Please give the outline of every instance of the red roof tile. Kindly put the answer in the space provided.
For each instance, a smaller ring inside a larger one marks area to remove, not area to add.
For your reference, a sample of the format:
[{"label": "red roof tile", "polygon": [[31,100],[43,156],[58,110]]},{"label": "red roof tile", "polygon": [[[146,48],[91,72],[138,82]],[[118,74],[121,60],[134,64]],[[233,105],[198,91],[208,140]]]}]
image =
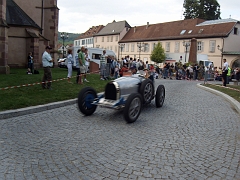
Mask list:
[{"label": "red roof tile", "polygon": [[[149,41],[165,40],[178,39],[202,38],[211,37],[223,37],[228,36],[228,35],[236,23],[237,22],[231,22],[215,24],[199,26],[196,26],[206,20],[195,18],[197,19],[192,19],[176,21],[163,23],[146,25],[142,26],[132,27],[127,33],[120,41],[120,43],[128,42]],[[184,34],[180,34],[182,30],[186,30]]]},{"label": "red roof tile", "polygon": [[100,26],[93,26],[86,31],[86,32],[82,34],[78,37],[74,40],[86,38],[93,37],[93,35],[94,35],[101,31],[104,27],[103,25],[98,25]]}]

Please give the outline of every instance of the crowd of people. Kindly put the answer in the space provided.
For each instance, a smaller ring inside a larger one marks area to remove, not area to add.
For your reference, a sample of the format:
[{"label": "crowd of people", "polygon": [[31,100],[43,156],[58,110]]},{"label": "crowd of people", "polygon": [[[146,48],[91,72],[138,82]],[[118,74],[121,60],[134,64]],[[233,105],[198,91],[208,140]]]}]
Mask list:
[{"label": "crowd of people", "polygon": [[[231,69],[226,60],[227,59],[223,59],[223,67],[218,69],[217,67],[213,67],[212,63],[205,67],[203,65],[195,64],[194,65],[187,63],[183,64],[180,62],[176,62],[171,64],[166,62],[162,68],[156,65],[150,64],[139,59],[134,58],[127,56],[124,57],[120,60],[113,56],[108,56],[104,49],[100,59],[100,80],[115,79],[124,76],[125,73],[130,73],[133,75],[139,73],[140,71],[145,73],[146,77],[152,79],[152,80],[160,78],[167,79],[168,77],[171,81],[172,79],[181,80],[196,80],[194,81],[202,80],[206,81],[210,79],[213,80],[218,80],[223,82],[223,86],[226,86],[232,78],[240,82],[240,68]],[[78,84],[83,84],[83,82],[89,82],[86,77],[89,68],[90,59],[87,48],[81,47],[77,52],[76,56],[74,57],[72,55],[72,50],[70,49],[68,50],[67,61],[68,73],[67,77],[70,84],[71,82],[73,62],[74,63],[73,57],[76,62],[77,75],[76,82]],[[51,89],[51,83],[52,77],[50,67],[51,69],[53,61],[50,55],[51,46],[47,46],[45,52],[43,53],[42,60],[44,71],[43,82],[49,81],[46,83],[42,83],[43,88]],[[31,66],[31,54],[29,54],[29,67],[28,71],[29,75],[32,71]]]},{"label": "crowd of people", "polygon": [[133,58],[126,56],[120,60],[117,60],[113,57],[106,56],[106,52],[104,52],[101,61],[101,80],[108,79],[109,77],[116,78],[123,76],[125,72],[129,72],[130,70],[135,69],[138,71],[144,70],[145,71],[147,70],[151,77],[157,78],[161,78],[165,79],[169,78],[170,80],[174,79],[179,80],[187,80],[191,81],[193,80],[197,81],[202,80],[207,81],[209,80],[216,81],[218,80],[223,82],[223,86],[227,85],[231,79],[235,79],[239,81],[240,72],[240,68],[231,69],[225,59],[223,59],[223,68],[218,68],[213,66],[213,63],[209,63],[207,67],[201,64],[195,63],[197,64],[191,64],[187,63],[177,62],[171,64],[166,62],[162,69],[156,65],[150,64],[146,60],[146,63],[139,59]]}]

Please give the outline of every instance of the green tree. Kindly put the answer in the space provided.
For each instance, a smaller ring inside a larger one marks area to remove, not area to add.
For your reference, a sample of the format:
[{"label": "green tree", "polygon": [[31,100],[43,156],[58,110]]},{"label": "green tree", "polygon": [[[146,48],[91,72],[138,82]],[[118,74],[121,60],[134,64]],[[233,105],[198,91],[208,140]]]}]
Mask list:
[{"label": "green tree", "polygon": [[153,62],[158,63],[163,63],[161,62],[165,61],[166,57],[164,50],[160,42],[158,42],[158,43],[154,48],[151,54],[150,58]]},{"label": "green tree", "polygon": [[221,19],[220,14],[220,6],[217,0],[184,0],[184,2],[183,6],[185,9],[184,14],[183,14],[185,19],[202,18],[200,19],[212,20]]}]

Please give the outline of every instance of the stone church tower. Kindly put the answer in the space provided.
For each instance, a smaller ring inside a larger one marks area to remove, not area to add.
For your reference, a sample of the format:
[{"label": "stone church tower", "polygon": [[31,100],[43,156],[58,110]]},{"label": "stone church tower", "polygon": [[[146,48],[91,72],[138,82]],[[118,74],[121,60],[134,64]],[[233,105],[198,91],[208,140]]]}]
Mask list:
[{"label": "stone church tower", "polygon": [[54,60],[55,64],[57,64],[57,60],[58,22],[59,10],[57,6],[57,0],[14,0],[0,0],[0,50],[1,48],[0,57],[0,73],[9,73],[9,67],[27,67],[27,57],[29,52],[33,52],[34,66],[35,68],[39,68],[42,64],[41,59],[42,53],[44,52],[46,45],[50,45],[53,48],[51,54]]}]

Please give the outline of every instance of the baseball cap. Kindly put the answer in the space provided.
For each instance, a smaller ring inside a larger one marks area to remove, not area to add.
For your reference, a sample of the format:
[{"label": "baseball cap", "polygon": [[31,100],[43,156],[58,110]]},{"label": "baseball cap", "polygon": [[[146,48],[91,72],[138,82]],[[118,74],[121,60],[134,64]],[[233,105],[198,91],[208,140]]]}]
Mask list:
[{"label": "baseball cap", "polygon": [[46,49],[53,49],[49,46],[46,46],[45,50]]}]

